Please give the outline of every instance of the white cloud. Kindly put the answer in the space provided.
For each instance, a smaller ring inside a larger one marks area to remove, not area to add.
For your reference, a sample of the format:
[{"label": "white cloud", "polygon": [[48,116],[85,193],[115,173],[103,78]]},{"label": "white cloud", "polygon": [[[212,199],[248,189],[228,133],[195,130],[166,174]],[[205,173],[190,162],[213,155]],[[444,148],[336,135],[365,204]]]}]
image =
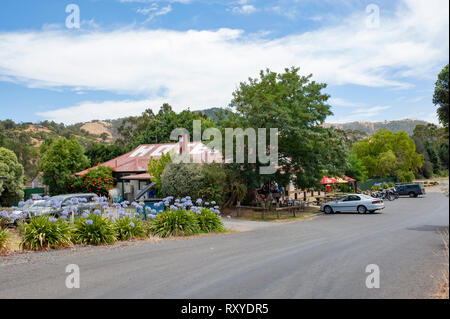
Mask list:
[{"label": "white cloud", "polygon": [[347,107],[364,107],[365,105],[364,103],[351,101],[342,98],[332,97],[328,100],[328,104],[332,105],[330,106]]},{"label": "white cloud", "polygon": [[102,101],[98,102],[92,101],[86,101],[74,106],[69,107],[52,111],[42,112],[36,114],[42,117],[57,122],[63,122],[68,124],[72,124],[86,121],[86,114],[90,120],[99,119],[113,119],[123,117],[140,115],[142,111],[148,108],[156,109],[156,107],[151,108],[151,105],[161,105],[166,101],[161,99],[159,100],[139,100],[135,101],[131,100],[115,101]]},{"label": "white cloud", "polygon": [[148,16],[148,17],[145,22],[149,22],[150,21],[154,18],[158,16],[165,15],[171,12],[172,8],[170,4],[164,7],[160,8],[159,7],[156,3],[153,3],[152,6],[145,8],[141,8],[137,9],[137,13],[144,14],[142,15]]},{"label": "white cloud", "polygon": [[234,7],[232,8],[232,12],[238,14],[243,14],[248,15],[254,13],[256,10],[256,8],[252,5],[245,4],[238,7]]},{"label": "white cloud", "polygon": [[[100,102],[102,114],[94,113],[94,104],[86,101],[92,108],[83,108],[83,120],[115,117],[118,111],[104,106],[108,103],[122,103],[124,109],[128,108],[134,112],[142,111],[148,106],[159,106],[162,101],[157,93],[162,87],[167,92],[164,101],[171,103],[177,111],[187,107],[198,109],[215,106],[226,106],[239,82],[258,75],[259,70],[269,68],[278,72],[289,66],[300,66],[302,74],[313,73],[315,80],[337,85],[352,84],[375,87],[410,88],[409,78],[433,78],[448,59],[448,0],[433,1],[424,5],[419,0],[406,0],[393,16],[384,18],[379,29],[367,29],[365,25],[365,12],[356,13],[338,25],[300,34],[296,34],[274,39],[249,37],[241,30],[224,29],[199,31],[139,30],[122,29],[111,31],[96,30],[77,34],[63,30],[44,30],[33,32],[0,32],[0,78],[34,87],[58,89],[103,90],[131,95],[144,96],[145,102]],[[51,111],[45,113],[45,117],[65,122],[74,121],[70,112]]]}]

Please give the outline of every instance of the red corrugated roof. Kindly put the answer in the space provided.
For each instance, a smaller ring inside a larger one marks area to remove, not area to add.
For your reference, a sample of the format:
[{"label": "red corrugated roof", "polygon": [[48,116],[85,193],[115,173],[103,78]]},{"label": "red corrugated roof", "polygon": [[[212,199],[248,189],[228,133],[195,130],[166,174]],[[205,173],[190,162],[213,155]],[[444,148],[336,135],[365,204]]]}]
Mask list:
[{"label": "red corrugated roof", "polygon": [[[180,143],[166,143],[164,144],[147,144],[141,145],[134,150],[116,158],[101,164],[99,166],[112,167],[118,173],[146,173],[148,169],[148,163],[151,158],[157,159],[167,152],[172,152],[179,153],[180,149]],[[195,157],[201,161],[199,162],[211,162],[215,159],[222,158],[220,152],[214,152],[201,142],[188,143],[189,153],[191,157]],[[80,176],[85,174],[92,169],[98,167],[98,165],[94,167],[77,173],[75,175]]]},{"label": "red corrugated roof", "polygon": [[146,173],[141,173],[143,174],[138,174],[130,175],[122,177],[122,179],[139,180],[148,180],[152,178],[152,176],[150,174]]}]

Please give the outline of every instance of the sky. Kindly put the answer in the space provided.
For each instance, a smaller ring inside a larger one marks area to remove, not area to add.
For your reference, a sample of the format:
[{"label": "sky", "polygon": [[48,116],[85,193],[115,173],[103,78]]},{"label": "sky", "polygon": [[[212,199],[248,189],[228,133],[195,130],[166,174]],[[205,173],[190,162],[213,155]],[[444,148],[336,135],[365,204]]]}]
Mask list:
[{"label": "sky", "polygon": [[324,92],[330,95],[329,104],[334,115],[327,118],[327,122],[380,121],[412,118],[437,123],[436,110],[432,98],[437,75],[449,61],[449,0],[358,1],[354,0],[211,0],[1,0],[0,5],[0,120],[12,119],[18,122],[36,122],[48,120],[69,124],[139,115],[147,108],[157,111],[163,103],[170,103],[177,112],[185,109],[198,110],[214,107],[227,107],[240,82],[256,77],[265,68],[278,72],[293,66],[299,67],[302,75],[312,74],[312,80],[328,84]]}]

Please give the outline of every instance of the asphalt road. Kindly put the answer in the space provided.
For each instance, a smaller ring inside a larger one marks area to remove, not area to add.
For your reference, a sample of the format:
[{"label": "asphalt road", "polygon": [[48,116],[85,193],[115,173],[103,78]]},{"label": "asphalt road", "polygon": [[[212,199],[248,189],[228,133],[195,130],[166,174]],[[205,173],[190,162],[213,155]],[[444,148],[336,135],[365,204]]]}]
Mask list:
[{"label": "asphalt road", "polygon": [[[286,223],[273,223],[266,227],[258,227],[253,230],[233,234],[182,240],[161,241],[156,243],[137,243],[126,247],[110,248],[103,247],[30,254],[0,258],[0,298],[276,298],[427,298],[432,293],[442,268],[442,239],[438,231],[448,231],[449,217],[449,200],[439,191],[429,192],[425,198],[401,198],[393,202],[386,202],[387,207],[381,214],[340,214],[320,216],[310,221]],[[65,285],[66,276],[65,269],[68,264],[76,264],[80,266],[81,289],[67,289]],[[370,264],[377,264],[380,270],[380,288],[367,289],[365,267]]]}]

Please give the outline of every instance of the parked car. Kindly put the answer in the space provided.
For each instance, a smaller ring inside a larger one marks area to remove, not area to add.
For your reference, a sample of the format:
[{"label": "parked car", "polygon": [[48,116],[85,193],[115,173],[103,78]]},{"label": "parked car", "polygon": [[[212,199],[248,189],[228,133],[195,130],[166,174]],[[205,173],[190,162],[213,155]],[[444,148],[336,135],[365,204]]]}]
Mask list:
[{"label": "parked car", "polygon": [[42,202],[42,201],[28,208],[23,210],[24,216],[27,218],[35,217],[45,215],[51,215],[55,216],[60,217],[64,211],[76,210],[77,212],[81,212],[85,210],[90,210],[98,208],[98,195],[92,193],[90,194],[76,194],[60,195],[52,197]]},{"label": "parked car", "polygon": [[424,186],[420,183],[415,183],[413,184],[404,184],[395,186],[397,193],[401,196],[417,197],[420,195],[425,195],[425,190]]},{"label": "parked car", "polygon": [[321,205],[320,210],[328,214],[340,212],[356,212],[362,214],[368,212],[372,213],[378,210],[381,210],[385,208],[384,201],[378,198],[374,198],[368,195],[360,194],[349,194],[337,200],[324,203]]}]

